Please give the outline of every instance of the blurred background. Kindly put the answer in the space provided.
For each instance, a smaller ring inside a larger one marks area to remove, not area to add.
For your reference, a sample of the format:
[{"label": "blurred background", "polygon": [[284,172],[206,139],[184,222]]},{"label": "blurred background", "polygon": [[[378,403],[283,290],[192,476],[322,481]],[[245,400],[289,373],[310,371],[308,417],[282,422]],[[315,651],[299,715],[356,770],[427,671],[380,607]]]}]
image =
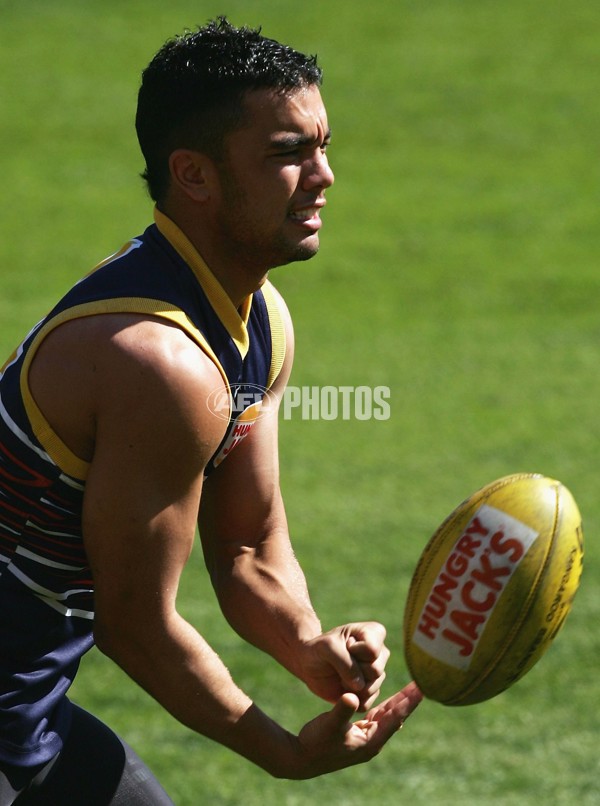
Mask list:
[{"label": "blurred background", "polygon": [[[559,478],[573,491],[584,517],[587,551],[582,585],[563,631],[542,661],[513,688],[486,704],[454,709],[427,702],[373,763],[308,782],[277,781],[175,722],[95,649],[84,660],[72,696],[119,731],[154,769],[178,806],[202,803],[295,806],[327,800],[335,806],[366,804],[600,804],[598,750],[600,572],[597,540],[599,521],[599,352],[600,164],[598,160],[600,13],[594,0],[530,0],[330,1],[325,5],[299,5],[277,0],[210,2],[139,0],[0,0],[0,175],[4,189],[0,229],[0,347],[7,356],[65,289],[151,222],[152,208],[139,175],[143,168],[133,124],[140,73],[164,40],[220,14],[319,57],[333,140],[328,154],[337,179],[324,214],[321,251],[313,261],[274,270],[270,278],[285,296],[296,324],[297,354],[292,383],[298,387],[389,387],[389,419],[306,419],[298,408],[281,425],[282,480],[294,543],[325,629],[352,619],[376,618],[386,624],[392,652],[384,694],[389,695],[409,679],[402,653],[402,619],[407,588],[420,551],[443,518],[468,494],[501,475],[526,470]],[[181,583],[181,611],[216,648],[237,681],[263,709],[293,732],[324,708],[301,684],[232,633],[219,612],[198,550]]]}]

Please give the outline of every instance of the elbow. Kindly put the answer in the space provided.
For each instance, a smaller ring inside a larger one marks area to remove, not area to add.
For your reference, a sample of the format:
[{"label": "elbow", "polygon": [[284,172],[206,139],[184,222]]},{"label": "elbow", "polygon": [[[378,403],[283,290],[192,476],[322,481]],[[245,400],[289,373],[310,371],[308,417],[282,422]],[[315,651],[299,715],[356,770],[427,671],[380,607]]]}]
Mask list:
[{"label": "elbow", "polygon": [[93,632],[95,645],[99,649],[101,653],[118,662],[118,647],[119,641],[116,635],[116,631],[110,628],[110,626],[100,619],[96,618],[94,622]]},{"label": "elbow", "polygon": [[96,612],[93,628],[94,641],[97,648],[105,655],[122,666],[126,657],[143,644],[146,637],[143,628],[134,633],[130,628],[132,620],[123,614],[107,617]]}]

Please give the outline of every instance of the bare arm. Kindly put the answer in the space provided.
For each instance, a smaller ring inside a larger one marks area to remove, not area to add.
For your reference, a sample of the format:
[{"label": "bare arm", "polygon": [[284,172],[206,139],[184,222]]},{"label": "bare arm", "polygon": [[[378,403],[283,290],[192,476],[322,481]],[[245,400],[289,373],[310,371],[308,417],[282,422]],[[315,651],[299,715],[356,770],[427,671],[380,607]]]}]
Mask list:
[{"label": "bare arm", "polygon": [[[277,776],[295,778],[310,777],[371,758],[417,704],[417,695],[408,692],[391,707],[370,715],[372,735],[347,723],[359,703],[349,695],[330,712],[312,721],[301,736],[294,736],[265,715],[235,683],[220,659],[199,634],[176,610],[178,580],[192,548],[205,464],[220,441],[223,427],[201,402],[222,381],[216,369],[182,333],[163,324],[126,317],[103,317],[94,322],[65,324],[49,337],[32,376],[34,394],[58,431],[74,446],[93,453],[84,502],[84,539],[95,581],[96,597],[95,633],[98,646],[182,723],[228,747]],[[76,400],[79,415],[63,417]],[[309,607],[306,622],[317,628]]]},{"label": "bare arm", "polygon": [[202,484],[202,470],[221,435],[207,408],[199,404],[208,388],[221,382],[218,374],[186,337],[155,323],[140,323],[113,336],[110,346],[97,350],[97,373],[112,381],[98,386],[96,435],[94,455],[87,483],[84,505],[84,538],[96,586],[95,638],[100,649],[109,655],[181,722],[239,751],[244,751],[235,727],[252,703],[234,684],[221,661],[203,639],[177,612],[176,599],[180,575],[191,551]]},{"label": "bare arm", "polygon": [[244,440],[206,481],[199,519],[200,534],[207,566],[223,612],[236,631],[247,640],[267,652],[294,673],[299,673],[295,656],[298,642],[310,640],[321,633],[321,624],[311,604],[304,575],[295,556],[289,539],[287,522],[280,490],[277,445],[277,412],[279,400],[288,374],[291,357],[290,352],[275,391],[277,398],[265,397],[260,417]]},{"label": "bare arm", "polygon": [[312,607],[304,575],[292,550],[279,481],[277,411],[290,375],[293,358],[293,331],[289,315],[281,300],[285,317],[287,350],[284,365],[270,395],[266,397],[263,412],[247,436],[206,482],[200,514],[200,531],[206,560],[222,610],[231,624],[242,637],[269,653],[325,700],[335,702],[346,692],[357,693],[361,709],[367,710],[376,698],[385,677],[384,669],[389,653],[384,643],[385,631],[381,625],[370,623],[350,624],[322,633],[320,622]]}]

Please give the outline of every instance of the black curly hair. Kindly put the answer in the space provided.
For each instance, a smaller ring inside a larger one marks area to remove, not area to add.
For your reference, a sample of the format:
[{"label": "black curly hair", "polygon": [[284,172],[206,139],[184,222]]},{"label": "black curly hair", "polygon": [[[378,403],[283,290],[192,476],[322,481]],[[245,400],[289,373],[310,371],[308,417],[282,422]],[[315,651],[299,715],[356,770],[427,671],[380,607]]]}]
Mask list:
[{"label": "black curly hair", "polygon": [[262,36],[260,28],[235,27],[222,15],[195,31],[189,31],[166,42],[143,72],[136,115],[136,131],[146,166],[143,176],[147,183],[150,196],[158,203],[164,199],[169,186],[169,156],[176,148],[189,148],[204,152],[216,160],[222,159],[225,136],[244,122],[243,98],[246,92],[259,89],[273,89],[283,92],[313,85],[321,86],[322,73],[315,56],[307,56],[274,40]]}]

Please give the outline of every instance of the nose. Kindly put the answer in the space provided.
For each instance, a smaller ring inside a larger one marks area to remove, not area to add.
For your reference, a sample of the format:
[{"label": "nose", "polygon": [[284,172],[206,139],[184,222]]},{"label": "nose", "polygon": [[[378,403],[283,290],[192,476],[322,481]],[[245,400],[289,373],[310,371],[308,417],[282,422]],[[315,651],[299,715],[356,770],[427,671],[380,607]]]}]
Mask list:
[{"label": "nose", "polygon": [[316,188],[326,189],[334,183],[334,175],[332,170],[329,165],[328,159],[325,151],[318,149],[306,165],[306,171],[302,185],[304,190],[312,190]]}]

